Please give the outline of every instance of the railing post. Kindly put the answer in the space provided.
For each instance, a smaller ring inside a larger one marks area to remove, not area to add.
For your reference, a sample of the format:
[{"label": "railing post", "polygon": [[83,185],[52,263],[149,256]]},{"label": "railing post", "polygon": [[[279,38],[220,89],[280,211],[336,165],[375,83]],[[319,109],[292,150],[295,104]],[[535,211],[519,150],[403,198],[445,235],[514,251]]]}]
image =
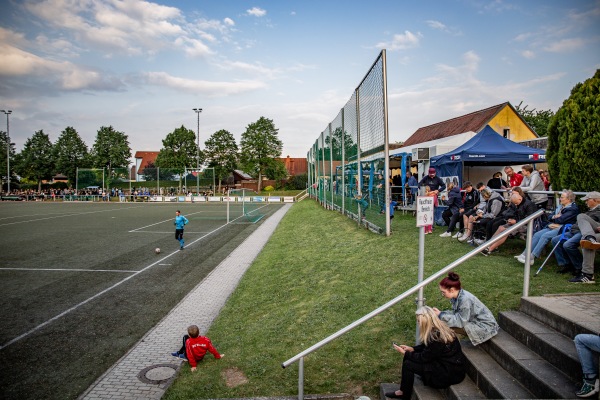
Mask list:
[{"label": "railing post", "polygon": [[530,280],[530,267],[531,251],[531,247],[533,231],[533,226],[534,220],[532,219],[527,223],[527,227],[525,257],[524,277],[523,286],[523,297],[528,297]]},{"label": "railing post", "polygon": [[304,370],[304,357],[299,358],[299,368],[298,389],[298,398],[299,400],[303,400],[304,396],[303,395],[303,390]]}]

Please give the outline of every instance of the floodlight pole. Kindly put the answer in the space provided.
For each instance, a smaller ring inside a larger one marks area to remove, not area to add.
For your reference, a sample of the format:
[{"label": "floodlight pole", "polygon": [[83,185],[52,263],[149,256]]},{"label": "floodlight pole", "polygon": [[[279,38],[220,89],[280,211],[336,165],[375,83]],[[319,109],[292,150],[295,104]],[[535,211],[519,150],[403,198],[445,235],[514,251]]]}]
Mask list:
[{"label": "floodlight pole", "polygon": [[7,122],[7,133],[6,131],[7,137],[7,194],[10,194],[10,145],[9,124],[9,116],[12,112],[12,110],[0,110],[0,112],[2,112],[6,114]]},{"label": "floodlight pole", "polygon": [[193,111],[197,113],[197,152],[196,159],[197,163],[196,167],[197,185],[197,193],[199,196],[199,154],[200,142],[199,125],[199,121],[200,113],[202,112],[202,108],[194,108]]}]

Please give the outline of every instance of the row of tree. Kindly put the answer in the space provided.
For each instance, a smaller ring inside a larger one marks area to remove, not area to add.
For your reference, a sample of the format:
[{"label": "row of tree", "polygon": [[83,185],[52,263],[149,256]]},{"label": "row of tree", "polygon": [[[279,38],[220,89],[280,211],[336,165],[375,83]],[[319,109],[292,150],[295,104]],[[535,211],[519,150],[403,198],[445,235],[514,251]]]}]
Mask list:
[{"label": "row of tree", "polygon": [[[259,185],[264,175],[272,179],[284,179],[287,174],[284,164],[274,159],[281,155],[283,145],[272,120],[260,116],[259,121],[249,124],[242,136],[239,148],[231,133],[226,130],[218,130],[206,141],[204,150],[198,149],[195,132],[183,126],[166,135],[155,164],[143,167],[169,168],[177,173],[182,173],[186,167],[204,166],[213,167],[219,182],[230,174],[232,170],[239,168],[258,179]],[[104,126],[99,129],[93,146],[90,150],[73,127],[66,127],[53,145],[48,135],[41,130],[34,133],[26,142],[21,152],[16,153],[14,143],[10,143],[11,182],[16,181],[17,176],[28,182],[36,182],[40,191],[42,181],[51,179],[57,174],[64,174],[68,179],[70,184],[74,185],[78,168],[105,168],[109,171],[128,167],[132,155],[127,135],[113,128]],[[5,174],[7,170],[7,133],[0,131],[0,167]]]},{"label": "row of tree", "polygon": [[[47,134],[40,130],[27,139],[21,152],[16,153],[14,143],[10,143],[10,164],[11,182],[18,181],[17,177],[28,182],[38,182],[38,190],[41,189],[42,180],[49,180],[57,174],[63,174],[74,184],[77,168],[113,168],[123,166],[127,166],[131,153],[127,136],[122,132],[117,131],[111,126],[103,127],[98,130],[95,142],[90,150],[73,127],[66,127],[53,145]],[[6,172],[7,154],[6,147],[7,139],[6,132],[0,132],[0,152],[1,150],[0,162],[4,167],[2,172]]]}]

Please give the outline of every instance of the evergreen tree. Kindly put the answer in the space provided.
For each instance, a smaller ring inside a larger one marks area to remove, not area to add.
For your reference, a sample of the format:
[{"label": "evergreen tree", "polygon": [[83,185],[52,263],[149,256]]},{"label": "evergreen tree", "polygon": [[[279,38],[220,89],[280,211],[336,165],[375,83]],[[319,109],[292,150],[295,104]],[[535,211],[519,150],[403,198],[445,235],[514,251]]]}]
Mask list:
[{"label": "evergreen tree", "polygon": [[283,143],[278,137],[278,131],[275,127],[272,120],[262,117],[257,121],[247,126],[246,131],[242,134],[241,143],[241,161],[244,171],[258,178],[258,191],[260,191],[262,178],[265,173],[266,168],[272,165],[273,159],[280,156],[282,151]]},{"label": "evergreen tree", "polygon": [[549,170],[554,190],[566,188],[578,191],[597,191],[600,187],[600,164],[597,159],[600,152],[600,68],[593,77],[582,83],[576,84],[571,91],[570,97],[564,101],[562,107],[557,111],[548,128],[548,158]]},{"label": "evergreen tree", "polygon": [[37,181],[38,185],[38,191],[41,190],[42,180],[47,180],[51,179],[55,169],[55,163],[53,151],[53,147],[48,135],[44,134],[43,129],[34,133],[34,135],[26,141],[23,149],[17,158],[18,161],[15,166],[16,172],[22,177],[33,181]]}]

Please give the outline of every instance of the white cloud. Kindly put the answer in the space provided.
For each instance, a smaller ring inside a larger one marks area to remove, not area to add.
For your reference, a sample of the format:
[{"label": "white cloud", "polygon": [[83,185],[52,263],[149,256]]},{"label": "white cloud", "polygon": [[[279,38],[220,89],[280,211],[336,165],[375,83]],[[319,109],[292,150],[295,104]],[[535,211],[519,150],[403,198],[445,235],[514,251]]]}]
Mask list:
[{"label": "white cloud", "polygon": [[68,91],[93,89],[98,90],[118,90],[122,85],[120,81],[104,77],[99,71],[79,66],[67,61],[60,62],[46,59],[6,44],[0,44],[0,76],[20,77],[31,83],[55,90],[64,90]]},{"label": "white cloud", "polygon": [[252,8],[247,10],[247,14],[250,15],[257,17],[262,17],[266,15],[267,14],[266,10],[262,9],[258,7],[254,7]]},{"label": "white cloud", "polygon": [[434,20],[427,20],[426,22],[428,26],[434,29],[442,31],[448,31],[447,26],[442,23],[438,21]]},{"label": "white cloud", "polygon": [[395,34],[393,37],[391,42],[380,42],[374,47],[382,49],[384,48],[390,51],[400,50],[404,50],[417,47],[419,46],[420,38],[423,36],[419,33],[415,34],[409,31],[406,31],[402,34]]},{"label": "white cloud", "polygon": [[175,45],[183,49],[185,53],[188,57],[204,57],[213,54],[210,48],[201,41],[197,39],[193,39],[185,37],[178,37],[174,42]]},{"label": "white cloud", "polygon": [[222,69],[227,70],[236,70],[250,73],[262,76],[269,78],[273,78],[281,72],[279,69],[274,69],[263,66],[261,63],[257,63],[253,64],[239,61],[224,61],[216,64],[216,66]]},{"label": "white cloud", "polygon": [[534,59],[535,57],[535,53],[533,51],[529,50],[525,50],[521,52],[521,54],[524,58],[529,59]]},{"label": "white cloud", "polygon": [[232,19],[227,17],[223,19],[224,24],[228,26],[234,26],[235,24],[235,23]]},{"label": "white cloud", "polygon": [[563,53],[577,50],[585,45],[585,41],[581,38],[571,38],[569,39],[564,39],[551,43],[543,48],[545,51],[557,53]]},{"label": "white cloud", "polygon": [[257,90],[266,87],[265,83],[260,81],[244,80],[229,82],[218,82],[188,79],[177,77],[171,75],[165,72],[150,72],[142,74],[148,84],[166,87],[176,90],[192,93],[218,97],[238,94]]}]

